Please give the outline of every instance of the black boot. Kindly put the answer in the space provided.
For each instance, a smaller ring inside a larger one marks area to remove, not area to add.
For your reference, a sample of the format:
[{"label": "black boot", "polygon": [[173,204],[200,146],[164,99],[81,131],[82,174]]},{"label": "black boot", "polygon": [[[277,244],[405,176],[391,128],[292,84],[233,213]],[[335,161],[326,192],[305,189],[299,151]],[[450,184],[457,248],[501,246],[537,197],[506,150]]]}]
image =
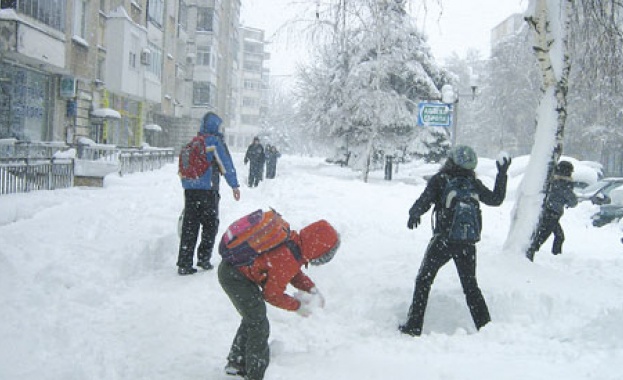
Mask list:
[{"label": "black boot", "polygon": [[401,333],[415,337],[421,335],[421,328],[414,327],[409,324],[410,323],[407,323],[400,325],[398,329]]}]

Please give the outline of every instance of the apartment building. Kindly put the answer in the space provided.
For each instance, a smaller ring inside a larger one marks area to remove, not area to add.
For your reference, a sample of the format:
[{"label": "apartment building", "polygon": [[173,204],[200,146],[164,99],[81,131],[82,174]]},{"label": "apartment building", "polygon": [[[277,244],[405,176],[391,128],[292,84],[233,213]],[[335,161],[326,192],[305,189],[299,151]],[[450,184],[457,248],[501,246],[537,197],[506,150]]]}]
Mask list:
[{"label": "apartment building", "polygon": [[516,35],[525,24],[522,14],[517,13],[508,17],[493,28],[492,29],[490,34],[491,38],[491,47],[493,48],[507,37]]},{"label": "apartment building", "polygon": [[237,82],[234,100],[236,109],[227,137],[227,144],[234,149],[244,149],[251,143],[254,137],[260,135],[262,130],[261,122],[266,112],[269,72],[266,66],[266,61],[270,59],[270,55],[266,51],[266,42],[263,30],[242,26],[240,30],[241,42],[239,46],[239,66],[235,78]]},{"label": "apartment building", "polygon": [[0,139],[11,138],[26,141],[62,141],[73,144],[86,137],[94,142],[137,147],[145,142],[157,146],[179,147],[197,132],[201,117],[208,111],[214,111],[223,117],[226,130],[235,116],[236,71],[239,65],[239,26],[240,0],[0,0],[0,135]]}]

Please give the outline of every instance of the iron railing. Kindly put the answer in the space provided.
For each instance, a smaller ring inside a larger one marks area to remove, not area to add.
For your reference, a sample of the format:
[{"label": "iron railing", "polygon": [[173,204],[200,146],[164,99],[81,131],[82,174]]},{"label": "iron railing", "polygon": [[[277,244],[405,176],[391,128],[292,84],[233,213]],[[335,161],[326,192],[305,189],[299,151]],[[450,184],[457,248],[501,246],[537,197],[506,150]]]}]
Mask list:
[{"label": "iron railing", "polygon": [[[150,171],[162,168],[165,164],[175,162],[174,148],[153,148],[149,147],[135,148],[120,148],[114,145],[98,144],[87,144],[67,145],[61,142],[24,142],[12,139],[0,139],[0,195],[38,190],[49,190],[65,188],[73,186],[75,175],[85,175],[76,171],[76,161],[104,164],[106,172],[112,165],[112,172],[117,172],[122,175],[138,172]],[[75,159],[66,155],[54,156],[60,151],[64,151],[72,148],[76,148]],[[94,175],[102,177],[105,175],[100,173]]]},{"label": "iron railing", "polygon": [[175,157],[173,148],[140,148],[122,148],[120,150],[119,159],[120,175],[131,174],[129,173],[149,171],[162,168],[165,164],[174,162]]},{"label": "iron railing", "polygon": [[52,190],[72,187],[74,175],[74,164],[72,159],[7,158],[0,158],[0,195],[16,193],[22,193],[37,190]]}]

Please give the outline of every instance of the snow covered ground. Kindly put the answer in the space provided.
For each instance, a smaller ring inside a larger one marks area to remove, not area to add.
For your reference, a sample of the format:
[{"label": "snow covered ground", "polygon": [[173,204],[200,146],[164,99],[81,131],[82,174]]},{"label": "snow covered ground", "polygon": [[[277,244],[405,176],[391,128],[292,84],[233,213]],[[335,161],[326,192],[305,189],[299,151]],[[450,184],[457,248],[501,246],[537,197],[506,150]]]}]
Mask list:
[{"label": "snow covered ground", "polygon": [[[617,224],[595,229],[589,220],[596,207],[585,202],[564,214],[563,223],[567,237],[561,257],[550,255],[551,239],[537,254],[534,262],[502,252],[518,179],[511,178],[508,198],[500,208],[484,207],[484,238],[478,245],[478,279],[494,321],[476,333],[452,262],[442,269],[431,291],[423,335],[416,339],[398,333],[397,325],[405,319],[413,289],[413,282],[431,233],[428,214],[415,232],[406,229],[407,211],[424,187],[421,175],[435,172],[435,167],[400,167],[395,181],[382,181],[382,172],[374,172],[366,185],[351,170],[323,163],[321,159],[283,156],[275,178],[252,190],[243,186],[241,202],[235,202],[228,187],[222,188],[221,233],[230,222],[255,209],[274,207],[297,229],[323,217],[333,223],[342,235],[341,250],[331,264],[306,270],[326,297],[327,306],[307,319],[269,306],[272,359],[265,380],[339,380],[600,379],[623,379],[623,245]],[[217,281],[215,270],[180,278],[175,267],[178,246],[177,219],[184,200],[174,164],[161,170],[122,177],[108,176],[104,188],[80,188],[0,196],[0,380],[147,379],[225,379],[222,370],[239,318]],[[495,165],[482,159],[478,172],[484,183],[492,187]],[[234,156],[242,183],[247,173],[240,154]]]}]

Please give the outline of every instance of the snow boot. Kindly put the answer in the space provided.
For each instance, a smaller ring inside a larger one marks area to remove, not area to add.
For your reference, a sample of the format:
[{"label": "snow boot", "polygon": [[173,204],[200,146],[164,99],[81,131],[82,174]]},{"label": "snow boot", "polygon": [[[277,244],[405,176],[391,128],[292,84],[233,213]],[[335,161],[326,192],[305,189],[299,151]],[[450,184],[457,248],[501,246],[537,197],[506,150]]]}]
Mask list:
[{"label": "snow boot", "polygon": [[197,269],[190,267],[179,267],[178,269],[178,273],[180,276],[191,275],[197,272]]},{"label": "snow boot", "polygon": [[214,268],[212,264],[208,261],[203,261],[205,262],[199,262],[198,261],[197,266],[205,270],[210,270]]},{"label": "snow boot", "polygon": [[224,369],[226,374],[232,376],[237,376],[241,378],[245,378],[246,372],[244,368],[241,364],[239,364],[232,362],[228,362]]},{"label": "snow boot", "polygon": [[410,327],[408,323],[406,324],[400,325],[398,329],[401,333],[415,337],[421,335],[421,330],[420,328]]}]

